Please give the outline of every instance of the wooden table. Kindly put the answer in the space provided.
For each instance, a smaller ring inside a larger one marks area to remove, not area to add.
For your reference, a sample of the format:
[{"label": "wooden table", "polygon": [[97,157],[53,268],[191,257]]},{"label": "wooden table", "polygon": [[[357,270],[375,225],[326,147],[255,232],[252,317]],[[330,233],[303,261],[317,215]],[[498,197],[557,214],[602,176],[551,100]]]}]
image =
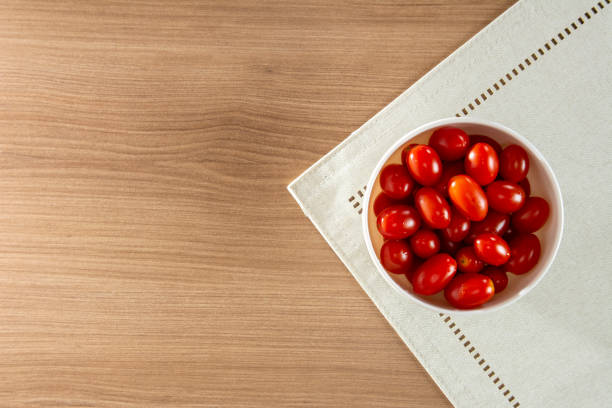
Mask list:
[{"label": "wooden table", "polygon": [[8,0],[0,3],[0,373],[0,405],[14,407],[323,407],[438,407],[450,405],[287,193],[285,185],[510,5],[514,0],[421,2],[235,1],[38,1]]}]

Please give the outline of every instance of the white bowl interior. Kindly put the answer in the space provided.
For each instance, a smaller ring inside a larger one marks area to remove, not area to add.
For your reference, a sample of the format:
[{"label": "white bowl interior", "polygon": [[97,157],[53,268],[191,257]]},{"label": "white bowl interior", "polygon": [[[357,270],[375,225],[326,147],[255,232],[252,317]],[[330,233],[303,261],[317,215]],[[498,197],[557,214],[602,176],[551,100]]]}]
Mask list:
[{"label": "white bowl interior", "polygon": [[[562,234],[563,216],[561,193],[556,179],[545,159],[530,142],[510,129],[490,121],[462,118],[454,118],[433,122],[408,134],[387,152],[376,168],[368,185],[366,199],[367,209],[364,213],[364,233],[369,252],[379,271],[391,285],[420,304],[442,312],[457,312],[470,313],[494,310],[511,303],[527,293],[543,276],[549,268],[559,246]],[[452,126],[460,128],[470,135],[480,134],[488,136],[499,142],[504,147],[511,144],[519,144],[529,153],[530,167],[528,177],[531,187],[531,196],[539,196],[545,198],[550,204],[551,212],[547,223],[536,234],[540,239],[542,251],[538,264],[528,274],[518,275],[508,273],[509,281],[508,287],[479,308],[466,311],[457,309],[449,305],[441,293],[431,296],[423,296],[414,293],[411,285],[404,275],[388,273],[381,265],[379,255],[383,240],[376,227],[376,218],[373,211],[373,202],[381,191],[379,183],[379,172],[386,164],[401,163],[401,149],[411,143],[427,143],[432,132],[443,126]]]}]

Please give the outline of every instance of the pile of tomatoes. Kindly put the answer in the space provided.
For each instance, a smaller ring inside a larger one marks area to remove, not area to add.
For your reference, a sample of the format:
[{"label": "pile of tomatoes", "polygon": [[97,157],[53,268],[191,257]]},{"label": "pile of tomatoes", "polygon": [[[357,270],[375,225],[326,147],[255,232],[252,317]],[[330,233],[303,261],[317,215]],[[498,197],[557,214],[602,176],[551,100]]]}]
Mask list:
[{"label": "pile of tomatoes", "polygon": [[510,145],[502,149],[499,143],[487,136],[469,135],[459,128],[445,127],[437,130],[432,134],[428,145],[414,144],[406,146],[402,151],[402,164],[390,164],[382,169],[379,179],[382,191],[373,204],[378,230],[385,240],[380,251],[380,260],[386,271],[397,274],[404,274],[411,283],[416,294],[431,295],[443,291],[448,303],[457,308],[466,309],[478,307],[506,288],[508,282],[507,271],[518,275],[528,273],[538,262],[541,251],[540,241],[534,233],[546,223],[550,212],[549,204],[544,198],[530,196],[530,184],[526,177],[529,170],[528,153],[519,145]]}]

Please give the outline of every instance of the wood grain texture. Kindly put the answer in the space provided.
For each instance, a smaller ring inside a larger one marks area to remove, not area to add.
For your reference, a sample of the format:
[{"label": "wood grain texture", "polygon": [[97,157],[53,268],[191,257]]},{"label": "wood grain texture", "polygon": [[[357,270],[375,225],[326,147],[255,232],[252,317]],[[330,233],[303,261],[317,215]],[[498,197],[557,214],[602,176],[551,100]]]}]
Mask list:
[{"label": "wood grain texture", "polygon": [[38,1],[4,0],[0,4],[0,406],[15,407],[347,407],[430,407],[451,406],[286,192],[285,185],[511,4],[513,0],[456,0],[440,2],[300,1]]}]

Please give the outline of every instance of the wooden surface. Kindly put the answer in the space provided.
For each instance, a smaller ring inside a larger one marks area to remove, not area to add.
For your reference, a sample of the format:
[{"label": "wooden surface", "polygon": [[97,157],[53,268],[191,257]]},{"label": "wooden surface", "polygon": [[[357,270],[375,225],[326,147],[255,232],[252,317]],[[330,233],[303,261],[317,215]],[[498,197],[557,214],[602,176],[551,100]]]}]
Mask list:
[{"label": "wooden surface", "polygon": [[434,2],[222,1],[213,2],[136,0],[129,2],[4,0],[0,4],[0,406],[15,407],[323,407],[441,407],[450,405],[285,190],[285,185],[510,5],[513,0],[458,0]]}]

